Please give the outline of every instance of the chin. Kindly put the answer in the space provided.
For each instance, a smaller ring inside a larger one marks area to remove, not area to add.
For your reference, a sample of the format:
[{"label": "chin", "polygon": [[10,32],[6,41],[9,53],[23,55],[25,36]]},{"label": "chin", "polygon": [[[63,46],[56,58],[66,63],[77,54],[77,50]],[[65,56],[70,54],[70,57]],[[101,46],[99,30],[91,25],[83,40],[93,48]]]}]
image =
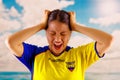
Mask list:
[{"label": "chin", "polygon": [[56,50],[54,48],[52,51],[54,55],[59,56],[61,54],[63,54],[61,53],[65,50],[64,49],[60,50]]},{"label": "chin", "polygon": [[63,47],[62,45],[61,48],[58,48],[60,49],[53,47],[55,46],[51,46],[50,49],[53,54],[59,56],[65,49],[64,45]]},{"label": "chin", "polygon": [[64,51],[62,50],[63,51],[58,51],[56,50],[52,52],[54,52],[54,53],[59,55],[60,54]]}]

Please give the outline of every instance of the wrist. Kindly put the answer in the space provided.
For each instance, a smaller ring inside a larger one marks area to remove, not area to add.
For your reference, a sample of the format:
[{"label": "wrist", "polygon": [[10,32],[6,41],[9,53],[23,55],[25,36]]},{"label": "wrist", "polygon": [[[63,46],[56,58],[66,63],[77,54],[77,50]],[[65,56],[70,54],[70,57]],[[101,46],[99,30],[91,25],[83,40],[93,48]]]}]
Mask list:
[{"label": "wrist", "polygon": [[44,23],[40,23],[38,26],[40,30],[45,29],[46,25]]},{"label": "wrist", "polygon": [[78,33],[78,24],[77,23],[73,25],[72,24],[72,29],[73,31],[77,31]]}]

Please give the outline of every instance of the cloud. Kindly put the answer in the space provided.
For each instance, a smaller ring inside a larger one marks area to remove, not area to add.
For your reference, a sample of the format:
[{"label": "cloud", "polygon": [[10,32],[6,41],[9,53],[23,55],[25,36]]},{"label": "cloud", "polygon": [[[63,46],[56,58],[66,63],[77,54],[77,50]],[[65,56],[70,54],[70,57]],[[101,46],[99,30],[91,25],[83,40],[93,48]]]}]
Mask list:
[{"label": "cloud", "polygon": [[112,43],[111,46],[106,53],[105,58],[111,59],[114,58],[115,59],[116,58],[120,58],[119,51],[120,53],[120,48],[118,44],[120,44],[119,37],[118,37],[120,34],[120,30],[115,30],[115,32],[114,30],[112,34],[111,34],[113,37],[114,38]]},{"label": "cloud", "polygon": [[115,32],[114,30],[112,34],[114,38],[114,44],[113,42],[114,45],[113,46],[115,51],[116,51],[120,50],[120,47],[117,45],[120,44],[120,39],[119,41],[120,37],[119,39],[120,31],[120,30],[115,30]]},{"label": "cloud", "polygon": [[5,31],[16,30],[20,28],[21,26],[21,24],[16,20],[7,20],[0,18],[0,33],[5,32]]},{"label": "cloud", "polygon": [[[16,9],[13,5],[10,9],[6,9],[3,4],[1,0],[0,1],[0,24],[1,30],[0,28],[0,33],[7,31],[16,30],[20,28],[21,27],[28,27],[33,26],[37,24],[39,24],[45,9],[51,10],[56,8],[61,9],[70,5],[73,5],[74,3],[74,1],[68,1],[64,0],[62,1],[54,0],[48,1],[50,0],[29,0],[29,4],[27,1],[28,0],[16,0],[19,5],[23,7],[23,12],[21,13],[17,12],[19,11],[17,10]],[[55,5],[55,6],[53,5],[54,3]],[[49,3],[46,3],[47,2]]]},{"label": "cloud", "polygon": [[[120,34],[120,30],[115,30],[112,34],[114,38],[113,45],[112,43],[111,49],[111,53],[112,51],[114,55],[114,53],[118,53],[120,52],[120,48],[118,44],[120,44],[120,38],[118,37]],[[120,57],[120,55],[118,54],[116,56]]]},{"label": "cloud", "polygon": [[0,12],[3,11],[3,7],[2,0],[0,0]]},{"label": "cloud", "polygon": [[[46,0],[36,0],[32,1],[34,0],[29,0],[29,4],[28,1],[24,0],[25,1],[17,0],[15,1],[25,9],[23,10],[29,10],[33,9],[31,10],[35,9],[36,10],[37,8],[38,12],[40,10],[49,9],[50,10],[57,9],[61,9],[66,7],[70,5],[73,5],[74,4],[74,0],[69,1],[67,0],[50,0],[52,1]],[[47,2],[49,3],[46,3]]]},{"label": "cloud", "polygon": [[99,18],[91,18],[90,17],[89,22],[95,24],[99,24],[100,26],[104,26],[108,27],[108,26],[116,24],[120,24],[120,13],[115,13],[117,14],[114,14],[107,16]]},{"label": "cloud", "polygon": [[32,26],[36,24],[39,24],[44,13],[45,8],[46,9],[50,10],[57,9],[61,9],[66,7],[70,5],[73,5],[74,3],[74,1],[60,0],[62,1],[56,0],[36,0],[32,1],[34,0],[29,0],[29,4],[27,0],[16,0],[19,5],[23,7],[23,15],[22,13],[23,17],[22,15],[21,20],[24,24],[24,26]]},{"label": "cloud", "polygon": [[68,44],[69,46],[76,47],[90,42],[93,41],[93,40],[89,38],[84,36],[76,35],[77,36],[72,36]]},{"label": "cloud", "polygon": [[[25,71],[29,70],[25,68],[27,67],[22,66],[24,65],[20,63],[15,57],[12,53],[14,53],[8,49],[5,44],[5,39],[10,35],[12,34],[8,32],[7,32],[5,33],[1,36],[0,37],[0,42],[1,40],[0,45],[0,71]],[[18,67],[17,68],[17,69],[14,68]]]},{"label": "cloud", "polygon": [[37,35],[39,34],[35,35],[31,37],[27,40],[25,41],[28,43],[40,46],[42,47],[43,46],[48,45],[48,43],[46,37],[47,36]]},{"label": "cloud", "polygon": [[15,8],[15,7],[12,6],[11,9],[10,9],[8,14],[10,15],[8,16],[16,17],[20,17],[22,15],[19,13],[18,12]]},{"label": "cloud", "polygon": [[[0,42],[1,40],[0,45],[1,45],[0,48],[1,52],[0,50],[0,62],[4,61],[2,62],[8,63],[5,61],[8,61],[9,57],[8,58],[9,54],[8,56],[9,51],[5,45],[5,42],[4,42],[8,35],[10,35],[10,33],[6,33],[2,36],[0,36]],[[2,63],[0,63],[1,66]]]},{"label": "cloud", "polygon": [[[8,56],[6,55],[10,52],[9,51],[5,44],[5,38],[6,40],[8,36],[12,34],[8,32],[7,32],[5,33],[1,36],[0,37],[0,59],[1,61],[1,57],[6,56]],[[6,59],[7,59],[7,58],[6,57]]]},{"label": "cloud", "polygon": [[[20,17],[20,15],[14,7],[13,7],[9,10],[5,8],[3,4],[0,2],[0,33],[7,31],[16,30],[20,28],[21,26],[21,25],[20,21],[16,20]],[[13,18],[15,19],[10,19]]]}]

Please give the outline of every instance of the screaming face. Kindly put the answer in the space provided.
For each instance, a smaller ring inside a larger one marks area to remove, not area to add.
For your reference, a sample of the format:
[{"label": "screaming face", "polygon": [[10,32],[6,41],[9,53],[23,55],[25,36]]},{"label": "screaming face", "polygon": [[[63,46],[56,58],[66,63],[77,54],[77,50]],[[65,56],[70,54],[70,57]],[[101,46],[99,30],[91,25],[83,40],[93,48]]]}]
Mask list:
[{"label": "screaming face", "polygon": [[59,53],[62,53],[65,49],[70,38],[71,34],[71,32],[68,25],[64,23],[57,21],[59,20],[53,20],[55,21],[51,21],[48,25],[48,29],[46,31],[47,39],[49,44],[49,48],[53,54],[57,56],[61,54]]}]

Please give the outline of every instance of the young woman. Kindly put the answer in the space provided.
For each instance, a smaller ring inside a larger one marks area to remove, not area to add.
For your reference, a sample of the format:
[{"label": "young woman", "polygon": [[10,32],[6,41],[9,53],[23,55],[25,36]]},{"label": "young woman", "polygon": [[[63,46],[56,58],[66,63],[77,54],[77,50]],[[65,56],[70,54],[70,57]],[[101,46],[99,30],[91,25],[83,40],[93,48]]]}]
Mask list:
[{"label": "young woman", "polygon": [[[74,12],[67,12],[63,10],[59,10],[47,11],[46,9],[44,20],[38,25],[22,30],[11,35],[6,41],[8,48],[12,50],[17,58],[29,69],[32,75],[31,79],[34,80],[84,80],[84,74],[87,68],[93,63],[103,56],[106,50],[110,47],[112,40],[113,39],[111,35],[99,30],[98,30],[77,24],[75,20],[75,16]],[[82,34],[86,35],[95,40],[95,41],[88,44],[79,46],[76,48],[72,48],[68,46],[67,45],[68,42],[70,38],[72,31],[76,31]],[[25,42],[27,39],[36,33],[44,29],[46,31],[46,35],[49,45],[44,47],[40,47],[26,43]]]}]

